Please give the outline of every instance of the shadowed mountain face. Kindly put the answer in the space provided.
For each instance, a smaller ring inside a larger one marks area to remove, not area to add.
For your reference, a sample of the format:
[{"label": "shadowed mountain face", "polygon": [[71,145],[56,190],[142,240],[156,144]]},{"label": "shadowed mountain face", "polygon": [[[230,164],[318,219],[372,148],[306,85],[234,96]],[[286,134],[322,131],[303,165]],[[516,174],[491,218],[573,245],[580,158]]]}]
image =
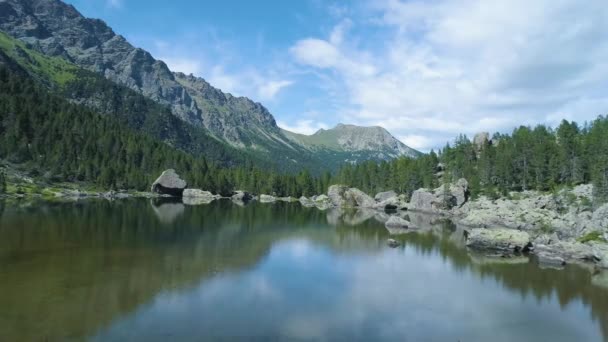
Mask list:
[{"label": "shadowed mountain face", "polygon": [[[49,56],[60,57],[80,67],[100,74],[115,83],[127,87],[160,104],[169,107],[173,114],[190,125],[201,129],[233,147],[244,148],[251,152],[275,157],[282,156],[276,162],[293,168],[294,162],[299,168],[324,166],[335,169],[343,161],[383,160],[403,155],[415,156],[415,152],[396,140],[385,131],[374,133],[365,127],[353,134],[343,131],[335,144],[318,146],[305,139],[292,139],[298,135],[281,130],[276,124],[275,119],[264,106],[244,97],[236,97],[215,88],[201,78],[170,71],[164,62],[154,59],[147,51],[133,46],[123,37],[117,34],[101,20],[85,18],[72,6],[57,0],[0,0],[0,30],[26,43],[28,47]],[[95,104],[91,98],[71,98],[84,104]],[[328,155],[326,151],[337,154],[332,162],[326,162]],[[361,132],[366,139],[362,141],[347,136],[359,137]],[[186,136],[191,134],[185,130],[181,135]],[[348,126],[351,131],[354,126]]]},{"label": "shadowed mountain face", "polygon": [[389,234],[382,224],[384,215],[373,211],[334,210],[325,212],[292,204],[280,203],[273,205],[255,203],[241,208],[226,200],[200,206],[188,206],[176,201],[138,200],[115,201],[90,200],[70,203],[24,202],[0,203],[0,324],[0,340],[13,341],[84,339],[102,340],[183,340],[251,338],[265,339],[323,339],[398,340],[398,335],[416,341],[433,335],[433,340],[450,340],[450,336],[468,340],[538,340],[548,336],[555,341],[599,341],[608,336],[608,301],[606,282],[582,267],[568,266],[565,270],[541,269],[527,258],[492,258],[469,254],[463,246],[462,232],[449,223],[427,215],[411,214],[408,218],[422,229],[395,237],[403,246],[394,250],[385,246]]}]

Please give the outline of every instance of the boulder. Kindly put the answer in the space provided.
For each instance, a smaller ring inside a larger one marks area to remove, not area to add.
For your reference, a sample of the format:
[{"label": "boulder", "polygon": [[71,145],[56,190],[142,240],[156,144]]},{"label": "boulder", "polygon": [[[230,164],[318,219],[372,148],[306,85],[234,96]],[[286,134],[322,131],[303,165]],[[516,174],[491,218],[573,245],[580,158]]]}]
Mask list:
[{"label": "boulder", "polygon": [[354,203],[356,207],[363,208],[371,208],[377,203],[371,197],[362,191],[356,188],[351,188],[346,191],[344,195],[346,199],[347,203]]},{"label": "boulder", "polygon": [[182,179],[179,176],[173,169],[169,169],[162,172],[162,173],[151,186],[151,192],[160,194],[181,197],[184,190],[187,186],[187,182]]},{"label": "boulder", "polygon": [[231,198],[233,201],[246,203],[247,202],[253,199],[253,196],[249,193],[245,191],[239,190],[238,190],[234,192]]},{"label": "boulder", "polygon": [[343,185],[333,185],[329,187],[327,196],[333,206],[345,208],[348,207],[371,208],[377,203],[370,196],[366,194],[362,191],[356,188],[349,188]]},{"label": "boulder", "polygon": [[183,192],[182,196],[184,197],[195,198],[205,198],[216,199],[217,197],[218,196],[212,194],[211,192],[198,189],[185,189]]},{"label": "boulder", "polygon": [[349,188],[343,185],[332,185],[328,188],[328,192],[327,195],[329,198],[333,206],[340,207],[342,207],[353,206],[348,204],[347,201],[344,196],[346,192]]},{"label": "boulder", "polygon": [[308,207],[314,207],[315,205],[314,201],[304,196],[301,196],[299,199],[299,201],[303,206]]},{"label": "boulder", "polygon": [[555,267],[560,268],[566,264],[566,261],[560,256],[556,254],[551,253],[544,251],[543,251],[537,254],[538,263],[542,266],[544,266]]},{"label": "boulder", "polygon": [[277,199],[276,197],[269,195],[263,194],[261,195],[260,196],[259,201],[262,203],[271,203],[276,201]]},{"label": "boulder", "polygon": [[490,250],[510,253],[511,252],[527,252],[532,246],[529,234],[526,232],[510,229],[491,229],[478,228],[470,230],[468,234],[466,245],[470,248],[484,250]]},{"label": "boulder", "polygon": [[469,195],[468,182],[463,177],[454,184],[444,184],[434,190],[422,189],[415,190],[412,195],[408,208],[412,210],[430,213],[442,213],[457,208],[461,208],[468,200]]},{"label": "boulder", "polygon": [[311,201],[313,201],[315,206],[321,210],[325,210],[333,206],[332,202],[328,196],[323,194],[321,195],[313,197],[315,198]]},{"label": "boulder", "polygon": [[379,192],[381,193],[376,194],[374,198],[376,202],[380,203],[390,199],[395,198],[398,196],[396,192],[391,190],[392,191]]},{"label": "boulder", "polygon": [[411,197],[409,205],[409,209],[419,211],[432,213],[438,210],[435,205],[436,197],[433,192],[426,189],[419,189],[414,191]]}]

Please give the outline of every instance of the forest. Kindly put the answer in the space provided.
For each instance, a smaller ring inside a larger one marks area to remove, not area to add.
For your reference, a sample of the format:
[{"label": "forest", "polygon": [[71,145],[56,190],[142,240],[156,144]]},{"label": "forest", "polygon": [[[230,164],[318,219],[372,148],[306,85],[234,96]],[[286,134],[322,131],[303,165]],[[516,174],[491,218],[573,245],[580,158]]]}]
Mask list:
[{"label": "forest", "polygon": [[[472,196],[485,195],[493,197],[504,195],[511,191],[535,190],[550,191],[583,183],[593,183],[595,197],[599,204],[608,200],[608,119],[602,115],[591,122],[580,125],[574,122],[564,121],[555,129],[542,125],[534,127],[519,126],[510,134],[496,134],[481,144],[476,144],[463,135],[437,152],[432,151],[418,158],[402,158],[386,162],[368,162],[355,165],[346,164],[334,174],[326,172],[319,175],[308,170],[291,173],[259,167],[250,161],[243,161],[240,166],[227,167],[182,151],[156,139],[145,133],[135,131],[119,119],[98,114],[83,106],[70,102],[62,96],[40,85],[26,74],[0,66],[0,158],[8,162],[28,166],[31,177],[39,177],[50,182],[89,182],[105,189],[129,189],[146,190],[154,179],[165,169],[173,168],[188,181],[190,186],[226,195],[237,189],[280,196],[308,196],[325,192],[330,184],[338,183],[356,187],[370,194],[391,189],[409,196],[415,190],[422,187],[430,188],[462,178],[468,179]],[[0,174],[0,191],[4,190],[5,176]]]}]

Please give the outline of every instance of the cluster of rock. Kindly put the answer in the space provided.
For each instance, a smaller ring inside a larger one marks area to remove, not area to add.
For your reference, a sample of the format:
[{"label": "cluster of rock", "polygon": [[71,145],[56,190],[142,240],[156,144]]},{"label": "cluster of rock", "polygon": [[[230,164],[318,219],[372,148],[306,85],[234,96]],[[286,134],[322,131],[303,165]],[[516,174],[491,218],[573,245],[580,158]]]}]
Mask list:
[{"label": "cluster of rock", "polygon": [[[263,194],[258,197],[244,191],[235,191],[231,198],[238,205],[253,200],[258,200],[263,203],[272,203],[278,201],[298,201],[304,206],[325,210],[332,209],[328,214],[328,220],[351,222],[360,222],[373,217],[384,223],[390,235],[404,234],[417,229],[418,225],[409,220],[415,212],[449,217],[463,228],[467,247],[475,249],[507,254],[518,253],[534,253],[541,264],[559,266],[571,261],[588,261],[608,269],[608,204],[592,210],[592,185],[583,185],[555,194],[544,194],[533,191],[514,193],[508,198],[492,200],[483,196],[473,201],[469,200],[468,182],[463,178],[454,183],[443,185],[434,189],[421,189],[414,191],[409,202],[404,196],[392,191],[381,192],[372,197],[360,190],[342,185],[331,185],[326,194],[296,199],[289,197],[279,197]],[[187,184],[172,170],[167,170],[152,184],[152,191],[160,194],[182,196],[185,204],[199,204],[208,203],[221,197],[206,191],[186,188]],[[581,237],[594,233],[599,238],[580,242]],[[360,209],[349,216],[343,209],[353,208]],[[406,209],[410,211],[407,216],[403,214]]]}]

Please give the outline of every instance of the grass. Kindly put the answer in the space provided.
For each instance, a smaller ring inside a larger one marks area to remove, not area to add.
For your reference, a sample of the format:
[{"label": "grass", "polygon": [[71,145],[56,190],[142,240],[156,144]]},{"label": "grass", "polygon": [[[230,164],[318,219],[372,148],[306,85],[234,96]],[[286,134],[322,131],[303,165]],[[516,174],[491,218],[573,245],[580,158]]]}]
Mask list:
[{"label": "grass", "polygon": [[599,231],[594,231],[578,238],[577,241],[583,243],[594,241],[599,242],[607,242],[602,235],[603,234]]},{"label": "grass", "polygon": [[9,56],[18,62],[20,66],[40,77],[62,86],[75,79],[78,67],[63,59],[58,57],[54,57],[46,56],[30,49],[22,42],[11,37],[0,31],[0,49]]}]

